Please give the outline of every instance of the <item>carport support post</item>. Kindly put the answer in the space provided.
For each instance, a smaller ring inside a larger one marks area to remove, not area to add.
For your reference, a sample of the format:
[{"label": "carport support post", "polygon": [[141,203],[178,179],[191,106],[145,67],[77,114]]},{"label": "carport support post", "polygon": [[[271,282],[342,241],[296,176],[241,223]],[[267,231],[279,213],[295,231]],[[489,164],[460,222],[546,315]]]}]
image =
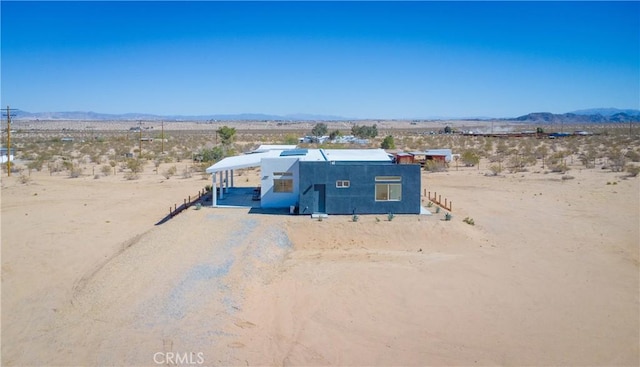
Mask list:
[{"label": "carport support post", "polygon": [[215,171],[212,175],[212,207],[217,207],[217,188],[216,175]]},{"label": "carport support post", "polygon": [[234,170],[231,170],[230,185],[231,188],[235,187],[234,186]]},{"label": "carport support post", "polygon": [[220,171],[220,199],[222,200],[224,197],[224,186],[223,173],[224,172]]},{"label": "carport support post", "polygon": [[229,171],[227,170],[225,170],[225,181],[224,179],[225,187],[225,192],[228,192],[229,182]]}]

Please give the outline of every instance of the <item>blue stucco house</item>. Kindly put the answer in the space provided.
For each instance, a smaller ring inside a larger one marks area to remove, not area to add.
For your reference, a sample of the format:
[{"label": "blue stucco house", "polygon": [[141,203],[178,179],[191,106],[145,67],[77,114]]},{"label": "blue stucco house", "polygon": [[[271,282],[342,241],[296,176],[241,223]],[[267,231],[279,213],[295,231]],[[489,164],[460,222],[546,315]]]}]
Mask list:
[{"label": "blue stucco house", "polygon": [[[212,175],[213,187],[220,183],[219,195],[224,195],[225,188],[233,185],[233,170],[253,166],[259,166],[261,170],[260,205],[263,208],[295,208],[298,214],[384,214],[388,213],[401,214],[420,214],[421,173],[419,164],[396,164],[391,156],[381,149],[284,149],[278,145],[278,149],[261,149],[258,153],[226,158],[207,169]],[[213,206],[217,206],[217,198],[213,197]],[[219,173],[219,181],[215,178]]]}]

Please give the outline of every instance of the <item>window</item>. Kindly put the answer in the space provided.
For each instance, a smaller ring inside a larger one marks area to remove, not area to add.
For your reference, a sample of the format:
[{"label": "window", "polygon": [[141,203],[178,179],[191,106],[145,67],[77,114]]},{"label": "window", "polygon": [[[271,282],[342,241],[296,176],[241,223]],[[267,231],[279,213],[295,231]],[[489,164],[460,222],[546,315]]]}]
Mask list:
[{"label": "window", "polygon": [[402,201],[402,184],[375,184],[375,201]]},{"label": "window", "polygon": [[336,187],[339,188],[349,188],[350,186],[350,181],[348,180],[340,180],[336,181]]},{"label": "window", "polygon": [[293,180],[291,179],[274,179],[273,192],[276,193],[292,193],[293,191]]},{"label": "window", "polygon": [[[402,201],[402,187],[401,180],[401,176],[376,176],[375,179],[376,182],[375,187],[375,201]],[[394,183],[382,183],[386,181]]]}]

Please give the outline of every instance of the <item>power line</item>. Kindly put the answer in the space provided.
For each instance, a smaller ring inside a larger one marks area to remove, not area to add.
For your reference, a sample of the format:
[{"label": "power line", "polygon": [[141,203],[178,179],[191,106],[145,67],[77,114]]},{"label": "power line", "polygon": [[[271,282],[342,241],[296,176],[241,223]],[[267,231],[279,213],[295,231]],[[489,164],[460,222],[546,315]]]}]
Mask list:
[{"label": "power line", "polygon": [[12,114],[9,106],[7,106],[6,111],[7,112],[2,114],[7,116],[7,121],[7,169],[8,177],[12,176],[11,175],[11,126],[10,128],[11,121],[11,117],[16,115],[15,114],[15,113]]}]

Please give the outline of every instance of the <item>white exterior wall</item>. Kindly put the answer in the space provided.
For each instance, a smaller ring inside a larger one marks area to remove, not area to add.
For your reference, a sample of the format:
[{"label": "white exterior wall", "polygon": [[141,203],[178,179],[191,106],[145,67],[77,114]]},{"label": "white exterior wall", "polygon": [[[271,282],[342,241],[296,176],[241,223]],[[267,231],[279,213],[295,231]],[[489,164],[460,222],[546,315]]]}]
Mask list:
[{"label": "white exterior wall", "polygon": [[[299,191],[299,157],[280,157],[276,158],[264,158],[261,162],[261,207],[266,208],[287,208],[290,206],[298,205]],[[274,172],[292,172],[293,186],[293,192],[289,193],[274,193],[273,188]]]}]

